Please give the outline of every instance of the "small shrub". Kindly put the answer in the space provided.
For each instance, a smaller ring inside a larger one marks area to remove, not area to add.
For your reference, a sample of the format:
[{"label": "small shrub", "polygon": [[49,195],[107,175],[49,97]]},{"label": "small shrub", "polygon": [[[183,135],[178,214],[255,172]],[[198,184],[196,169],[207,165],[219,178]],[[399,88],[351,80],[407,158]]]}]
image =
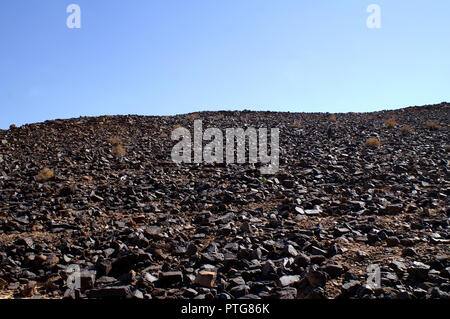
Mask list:
[{"label": "small shrub", "polygon": [[120,138],[118,137],[113,137],[109,139],[108,138],[108,142],[113,146],[121,145],[121,143],[122,143]]},{"label": "small shrub", "polygon": [[10,128],[10,130],[16,129],[18,127],[14,124],[11,124],[9,128]]},{"label": "small shrub", "polygon": [[396,125],[396,121],[394,117],[392,117],[390,118],[384,122],[385,127],[390,128],[394,128]]},{"label": "small shrub", "polygon": [[111,152],[115,155],[120,156],[124,156],[126,152],[125,151],[124,147],[120,144],[116,145],[114,145]]},{"label": "small shrub", "polygon": [[36,177],[36,180],[39,182],[45,182],[53,178],[54,176],[54,171],[46,167],[40,171]]},{"label": "small shrub", "polygon": [[298,129],[302,128],[302,125],[300,121],[299,120],[295,120],[291,125],[292,128],[298,128]]},{"label": "small shrub", "polygon": [[413,130],[410,125],[406,125],[408,124],[405,125],[404,124],[400,130],[402,134],[408,134],[412,132],[413,132]]},{"label": "small shrub", "polygon": [[433,130],[437,130],[441,129],[441,127],[439,123],[434,121],[428,121],[427,120],[426,125],[428,128]]},{"label": "small shrub", "polygon": [[113,137],[107,140],[113,146],[111,150],[112,154],[119,156],[124,156],[126,152],[125,153],[125,149],[122,145],[122,142],[120,138],[118,137]]},{"label": "small shrub", "polygon": [[331,116],[330,114],[329,121],[334,122],[338,121],[337,120],[337,118],[335,114],[332,114]]},{"label": "small shrub", "polygon": [[199,116],[199,114],[195,113],[191,113],[193,114],[188,114],[187,117],[189,119],[194,120],[198,118]]},{"label": "small shrub", "polygon": [[368,138],[365,144],[366,147],[375,148],[377,148],[381,146],[381,142],[377,139],[379,138]]}]

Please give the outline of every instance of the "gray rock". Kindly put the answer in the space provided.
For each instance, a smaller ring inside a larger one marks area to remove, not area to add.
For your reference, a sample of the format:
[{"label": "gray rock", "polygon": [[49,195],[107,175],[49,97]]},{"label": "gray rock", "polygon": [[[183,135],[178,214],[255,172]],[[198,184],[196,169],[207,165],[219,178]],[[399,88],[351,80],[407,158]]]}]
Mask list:
[{"label": "gray rock", "polygon": [[408,268],[407,269],[407,265],[403,262],[398,260],[393,260],[388,266],[396,272],[401,274],[402,273],[406,272]]},{"label": "gray rock", "polygon": [[286,275],[279,278],[279,282],[282,287],[290,286],[300,281],[300,279],[301,279],[299,275]]},{"label": "gray rock", "polygon": [[285,255],[289,256],[296,257],[298,254],[297,250],[291,245],[287,245],[284,249],[284,251]]}]

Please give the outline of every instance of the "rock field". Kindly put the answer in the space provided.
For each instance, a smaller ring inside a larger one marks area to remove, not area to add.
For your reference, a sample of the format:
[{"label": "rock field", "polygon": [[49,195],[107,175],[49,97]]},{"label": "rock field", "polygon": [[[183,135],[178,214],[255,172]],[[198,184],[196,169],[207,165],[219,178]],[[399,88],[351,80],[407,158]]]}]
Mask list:
[{"label": "rock field", "polygon": [[[174,116],[109,116],[49,121],[0,130],[0,298],[66,298],[211,299],[380,298],[420,299],[431,298],[450,298],[449,147],[450,103],[370,113],[327,114],[323,113],[236,112],[205,112]],[[181,126],[192,130],[194,119],[202,119],[204,128],[264,127],[280,129],[280,170],[272,175],[261,175],[258,164],[175,164],[171,159],[171,150],[177,142],[170,139],[173,128]],[[373,274],[380,274],[380,285],[370,285]],[[381,145],[365,144],[369,138],[377,138]],[[81,271],[70,273],[71,266]]]}]

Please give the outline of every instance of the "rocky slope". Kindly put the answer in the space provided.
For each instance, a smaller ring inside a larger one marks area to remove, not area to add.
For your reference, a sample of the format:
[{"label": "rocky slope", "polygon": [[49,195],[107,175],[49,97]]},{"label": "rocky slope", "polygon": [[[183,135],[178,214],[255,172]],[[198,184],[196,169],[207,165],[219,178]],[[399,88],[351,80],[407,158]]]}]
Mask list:
[{"label": "rocky slope", "polygon": [[[0,297],[91,298],[222,298],[449,298],[450,288],[449,173],[449,104],[436,105],[362,114],[279,113],[275,112],[207,112],[169,117],[115,116],[49,121],[0,131]],[[192,129],[194,119],[203,119],[203,127],[278,127],[280,131],[280,170],[274,175],[261,175],[257,164],[176,164],[171,161],[171,149],[177,143],[169,138],[172,130],[179,126]],[[371,273],[370,265],[378,265],[381,272],[381,287],[366,285]],[[382,145],[372,147],[364,145],[369,137],[377,137]],[[82,271],[71,276],[68,268]],[[77,279],[75,287],[66,280]]]}]

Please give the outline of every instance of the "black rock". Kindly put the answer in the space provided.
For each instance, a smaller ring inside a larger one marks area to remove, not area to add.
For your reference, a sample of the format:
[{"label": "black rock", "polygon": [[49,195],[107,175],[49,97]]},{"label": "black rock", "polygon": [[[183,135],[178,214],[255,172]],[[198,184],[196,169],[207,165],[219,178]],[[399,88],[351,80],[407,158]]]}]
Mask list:
[{"label": "black rock", "polygon": [[408,268],[408,273],[412,275],[418,279],[422,280],[426,280],[428,276],[428,273],[431,267],[421,262],[414,261]]},{"label": "black rock", "polygon": [[321,267],[331,278],[335,278],[343,274],[344,273],[344,269],[341,265],[333,264],[327,264]]},{"label": "black rock", "polygon": [[388,247],[392,247],[397,246],[400,244],[400,240],[396,237],[394,236],[390,236],[392,237],[387,237],[386,239],[386,243]]},{"label": "black rock", "polygon": [[324,287],[329,277],[326,273],[322,271],[312,270],[313,271],[309,271],[306,275],[307,280],[308,279],[309,284],[313,287]]},{"label": "black rock", "polygon": [[299,255],[295,257],[295,261],[298,266],[301,267],[306,267],[310,264],[311,260],[310,259],[307,255],[300,253]]},{"label": "black rock", "polygon": [[178,271],[170,271],[166,272],[162,272],[159,277],[158,284],[162,286],[167,286],[175,284],[181,284],[183,280],[183,276],[182,272]]},{"label": "black rock", "polygon": [[240,286],[236,286],[230,289],[230,294],[234,296],[236,298],[240,298],[248,294],[250,290],[250,287],[247,285],[238,285]]}]

